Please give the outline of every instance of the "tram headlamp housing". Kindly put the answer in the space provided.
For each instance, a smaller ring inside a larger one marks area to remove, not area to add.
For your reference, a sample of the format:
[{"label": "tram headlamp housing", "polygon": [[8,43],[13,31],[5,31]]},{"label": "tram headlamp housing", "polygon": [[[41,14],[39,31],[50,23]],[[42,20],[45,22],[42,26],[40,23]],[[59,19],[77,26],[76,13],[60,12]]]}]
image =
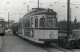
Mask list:
[{"label": "tram headlamp housing", "polygon": [[50,37],[53,38],[54,36],[54,34],[50,34]]}]

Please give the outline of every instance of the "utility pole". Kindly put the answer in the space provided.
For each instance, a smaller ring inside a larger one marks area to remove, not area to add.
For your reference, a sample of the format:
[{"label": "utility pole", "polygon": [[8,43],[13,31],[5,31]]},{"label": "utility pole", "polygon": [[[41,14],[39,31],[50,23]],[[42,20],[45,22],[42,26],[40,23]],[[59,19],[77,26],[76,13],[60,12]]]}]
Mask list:
[{"label": "utility pole", "polygon": [[70,0],[67,0],[67,37],[69,37],[70,31]]},{"label": "utility pole", "polygon": [[8,13],[8,30],[9,28],[9,11]]},{"label": "utility pole", "polygon": [[39,0],[38,1],[38,9],[39,7]]}]

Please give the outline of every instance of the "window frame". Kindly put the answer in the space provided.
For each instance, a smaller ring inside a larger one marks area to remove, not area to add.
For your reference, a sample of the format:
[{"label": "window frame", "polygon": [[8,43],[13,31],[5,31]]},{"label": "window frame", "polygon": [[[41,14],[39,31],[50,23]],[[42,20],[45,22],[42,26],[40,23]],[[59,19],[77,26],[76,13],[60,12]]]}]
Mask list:
[{"label": "window frame", "polygon": [[35,28],[36,28],[40,27],[38,26],[39,22],[38,24],[38,18],[36,16],[35,21]]}]

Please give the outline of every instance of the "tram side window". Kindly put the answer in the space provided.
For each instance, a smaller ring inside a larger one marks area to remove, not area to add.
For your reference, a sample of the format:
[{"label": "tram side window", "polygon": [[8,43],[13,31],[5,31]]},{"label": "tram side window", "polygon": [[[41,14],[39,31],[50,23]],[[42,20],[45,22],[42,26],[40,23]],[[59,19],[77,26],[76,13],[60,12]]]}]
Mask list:
[{"label": "tram side window", "polygon": [[25,19],[23,22],[23,28],[25,28]]},{"label": "tram side window", "polygon": [[57,22],[58,21],[54,20],[54,27],[57,27]]},{"label": "tram side window", "polygon": [[25,27],[30,27],[30,21],[31,20],[27,19],[25,21]]},{"label": "tram side window", "polygon": [[22,29],[22,23],[19,23],[19,29]]},{"label": "tram side window", "polygon": [[33,17],[31,17],[31,27],[33,27]]},{"label": "tram side window", "polygon": [[38,27],[38,18],[35,18],[35,27]]},{"label": "tram side window", "polygon": [[45,27],[45,18],[40,18],[40,26],[41,28]]},{"label": "tram side window", "polygon": [[27,20],[24,20],[24,28],[27,27],[27,23],[26,25]]},{"label": "tram side window", "polygon": [[4,24],[0,23],[0,27],[3,27],[3,25]]}]

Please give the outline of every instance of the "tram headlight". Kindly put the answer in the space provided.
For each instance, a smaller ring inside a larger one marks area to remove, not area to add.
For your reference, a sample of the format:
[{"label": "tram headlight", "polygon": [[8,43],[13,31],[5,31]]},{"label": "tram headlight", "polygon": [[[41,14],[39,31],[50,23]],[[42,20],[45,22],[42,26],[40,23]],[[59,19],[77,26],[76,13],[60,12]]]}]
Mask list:
[{"label": "tram headlight", "polygon": [[53,38],[54,36],[54,34],[50,34],[50,37]]}]

